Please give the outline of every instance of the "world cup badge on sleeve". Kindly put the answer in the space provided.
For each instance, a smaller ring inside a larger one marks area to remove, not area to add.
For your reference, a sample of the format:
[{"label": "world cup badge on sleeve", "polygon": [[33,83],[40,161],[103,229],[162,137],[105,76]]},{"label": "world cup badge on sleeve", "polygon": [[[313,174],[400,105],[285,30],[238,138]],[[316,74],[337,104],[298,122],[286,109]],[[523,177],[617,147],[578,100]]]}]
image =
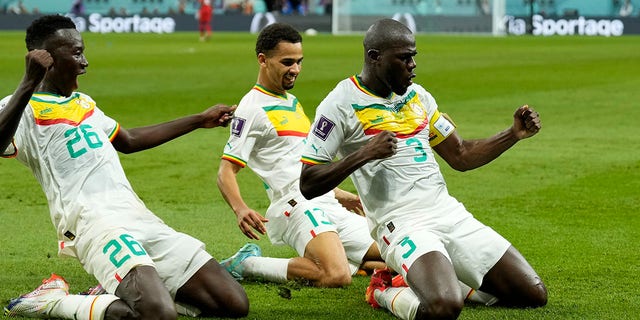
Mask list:
[{"label": "world cup badge on sleeve", "polygon": [[235,117],[234,116],[231,128],[231,134],[235,136],[240,137],[242,133],[246,119]]},{"label": "world cup badge on sleeve", "polygon": [[335,123],[328,119],[323,115],[322,115],[318,121],[317,120],[316,125],[313,130],[314,135],[325,141],[332,130],[335,126]]}]

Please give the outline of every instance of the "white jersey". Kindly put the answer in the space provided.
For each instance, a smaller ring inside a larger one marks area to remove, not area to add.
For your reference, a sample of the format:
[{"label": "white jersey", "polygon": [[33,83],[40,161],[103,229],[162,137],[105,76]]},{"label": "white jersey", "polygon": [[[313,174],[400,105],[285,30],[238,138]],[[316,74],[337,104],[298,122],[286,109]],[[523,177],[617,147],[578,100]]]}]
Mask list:
[{"label": "white jersey", "polygon": [[431,147],[442,141],[454,131],[454,125],[440,114],[434,99],[421,85],[412,84],[402,96],[393,94],[389,97],[379,97],[363,86],[356,75],[340,82],[321,103],[316,110],[316,117],[303,153],[302,162],[313,165],[332,162],[336,156],[341,158],[359,149],[378,133],[385,130],[395,132],[398,139],[396,154],[389,158],[371,161],[354,172],[351,176],[371,223],[377,225],[400,217],[404,220],[445,211],[446,207],[458,202],[449,196],[445,183]]},{"label": "white jersey", "polygon": [[264,183],[270,201],[273,202],[285,196],[295,197],[299,192],[299,178],[301,170],[300,151],[304,144],[310,127],[310,122],[297,98],[291,94],[280,95],[269,91],[260,85],[255,85],[241,100],[234,114],[234,118],[231,124],[230,137],[226,145],[222,158],[237,164],[243,167],[248,166],[255,172]]},{"label": "white jersey", "polygon": [[[101,111],[90,96],[75,91],[70,97],[61,96],[45,93],[35,93],[24,111],[12,143],[1,153],[3,157],[15,157],[22,163],[31,169],[47,197],[52,222],[56,228],[61,252],[73,255],[70,251],[63,250],[63,244],[73,245],[76,235],[84,233],[91,223],[107,217],[113,212],[148,212],[142,202],[134,192],[121,167],[117,152],[110,142],[119,132],[120,125]],[[11,96],[0,100],[0,110],[4,109]]]}]

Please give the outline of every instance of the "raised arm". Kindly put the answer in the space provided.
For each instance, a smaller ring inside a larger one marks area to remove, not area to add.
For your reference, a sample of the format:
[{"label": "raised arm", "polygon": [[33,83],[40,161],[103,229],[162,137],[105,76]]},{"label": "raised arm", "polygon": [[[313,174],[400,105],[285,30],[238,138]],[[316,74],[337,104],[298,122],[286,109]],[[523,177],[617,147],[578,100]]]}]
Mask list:
[{"label": "raised arm", "polygon": [[464,140],[455,132],[448,137],[442,142],[433,148],[454,170],[463,171],[474,169],[484,165],[495,159],[518,142],[518,141],[535,135],[541,129],[541,124],[538,113],[534,110],[525,105],[517,109],[513,116],[514,120],[511,127],[491,137],[485,139],[469,140]]},{"label": "raised arm", "polygon": [[217,185],[223,197],[233,211],[237,218],[238,227],[248,238],[258,240],[261,238],[253,231],[255,230],[263,235],[267,233],[264,223],[269,221],[257,212],[249,207],[242,198],[239,186],[237,182],[237,174],[243,167],[230,161],[223,159],[220,163],[217,180]]},{"label": "raised arm", "polygon": [[25,57],[25,73],[19,85],[5,107],[0,112],[0,152],[4,151],[11,142],[16,131],[22,114],[28,103],[31,97],[43,79],[48,69],[53,63],[53,57],[45,50],[37,49],[28,52]]},{"label": "raised arm", "polygon": [[325,164],[315,165],[303,164],[300,180],[300,186],[301,192],[305,198],[311,199],[326,193],[335,188],[353,172],[370,161],[376,159],[383,159],[395,154],[397,141],[395,134],[389,131],[383,131],[375,136],[365,145],[351,154],[337,161]]},{"label": "raised arm", "polygon": [[155,147],[199,128],[211,128],[219,126],[226,126],[231,118],[236,107],[218,104],[198,114],[195,114],[159,124],[131,129],[127,129],[121,128],[113,142],[114,147],[120,152],[125,153],[131,153]]}]

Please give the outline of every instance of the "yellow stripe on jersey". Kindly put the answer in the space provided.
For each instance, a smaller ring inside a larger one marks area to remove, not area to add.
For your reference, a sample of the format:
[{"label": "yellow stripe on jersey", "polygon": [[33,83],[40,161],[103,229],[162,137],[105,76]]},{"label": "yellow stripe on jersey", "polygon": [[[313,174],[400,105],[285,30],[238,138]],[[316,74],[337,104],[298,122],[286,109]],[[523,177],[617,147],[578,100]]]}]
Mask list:
[{"label": "yellow stripe on jersey", "polygon": [[50,99],[58,97],[47,94],[34,94],[29,103],[33,111],[36,123],[39,125],[50,125],[64,123],[76,126],[93,114],[95,107],[95,102],[86,98],[76,93],[67,99],[60,101]]},{"label": "yellow stripe on jersey", "polygon": [[394,132],[398,138],[407,138],[415,135],[427,127],[429,122],[427,110],[421,101],[415,91],[411,91],[405,98],[394,106],[390,107],[380,104],[374,104],[362,106],[355,104],[352,105],[356,116],[363,125],[365,135],[374,135],[382,131],[386,130]]},{"label": "yellow stripe on jersey", "polygon": [[277,106],[267,106],[263,107],[269,120],[276,130],[279,136],[293,136],[306,137],[310,129],[311,124],[302,107],[298,100],[295,98],[291,106],[275,105]]}]

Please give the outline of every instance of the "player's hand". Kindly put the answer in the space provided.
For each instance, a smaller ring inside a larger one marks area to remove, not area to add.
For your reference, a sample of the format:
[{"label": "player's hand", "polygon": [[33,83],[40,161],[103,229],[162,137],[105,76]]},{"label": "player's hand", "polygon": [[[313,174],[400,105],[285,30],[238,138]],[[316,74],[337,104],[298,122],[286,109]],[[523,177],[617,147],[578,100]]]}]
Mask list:
[{"label": "player's hand", "polygon": [[202,124],[202,128],[211,128],[221,126],[227,126],[230,121],[233,117],[233,113],[237,107],[236,105],[229,106],[222,104],[218,104],[209,108],[200,114],[204,117]]},{"label": "player's hand", "polygon": [[41,49],[36,49],[28,52],[25,57],[25,80],[34,82],[34,86],[40,83],[44,77],[47,71],[53,64],[53,59],[49,52],[45,50]]},{"label": "player's hand", "polygon": [[335,187],[334,192],[335,196],[339,203],[348,210],[365,217],[363,206],[360,199],[358,195],[346,191]]},{"label": "player's hand", "polygon": [[269,221],[257,212],[251,209],[247,208],[246,210],[238,211],[237,216],[238,225],[243,234],[250,239],[260,240],[260,237],[254,231],[254,230],[263,235],[267,234],[266,233],[266,228],[264,224]]},{"label": "player's hand", "polygon": [[353,212],[361,216],[365,216],[363,206],[359,197],[355,195],[355,198],[339,200],[340,204],[348,210]]},{"label": "player's hand", "polygon": [[519,140],[527,138],[532,136],[536,134],[541,128],[541,122],[538,113],[527,105],[524,105],[516,110],[514,117],[514,123],[512,129],[513,132],[518,139]]},{"label": "player's hand", "polygon": [[395,154],[397,150],[397,141],[396,134],[390,131],[382,131],[371,139],[366,145],[361,148],[361,151],[364,152],[366,157],[371,160],[376,159],[380,159],[387,158]]}]

